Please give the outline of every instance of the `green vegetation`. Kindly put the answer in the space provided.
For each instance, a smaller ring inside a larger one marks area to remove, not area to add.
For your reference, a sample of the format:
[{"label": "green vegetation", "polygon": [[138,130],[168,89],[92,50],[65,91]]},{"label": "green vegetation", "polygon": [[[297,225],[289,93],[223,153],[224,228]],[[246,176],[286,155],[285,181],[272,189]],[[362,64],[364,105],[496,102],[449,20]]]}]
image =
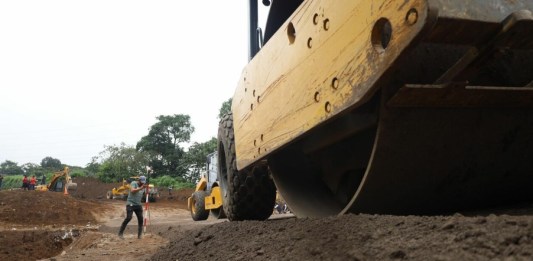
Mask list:
[{"label": "green vegetation", "polygon": [[194,183],[198,180],[202,172],[206,172],[206,161],[207,155],[213,152],[217,149],[217,139],[213,137],[212,139],[204,143],[195,143],[190,146],[188,151],[184,157],[184,161],[188,168],[188,173],[182,177],[189,182]]},{"label": "green vegetation", "polygon": [[[70,173],[71,177],[83,177],[92,176],[92,174],[87,170],[83,168],[79,167],[70,167]],[[50,175],[51,177],[51,174]]]},{"label": "green vegetation", "polygon": [[[23,175],[4,175],[4,176],[1,189],[3,190],[12,189],[17,189],[22,188],[22,183]],[[44,175],[46,176],[46,182],[48,183],[53,175],[53,173],[48,173]],[[36,175],[37,181],[37,185],[41,185],[41,181],[42,175]],[[28,175],[28,178],[31,178],[32,175]]]},{"label": "green vegetation", "polygon": [[157,187],[162,187],[167,188],[171,185],[174,190],[178,190],[184,188],[194,188],[195,184],[192,183],[187,181],[182,178],[178,177],[164,176],[159,177],[150,179],[150,183],[154,184]]},{"label": "green vegetation", "polygon": [[0,164],[0,174],[9,175],[13,175],[22,174],[24,173],[21,167],[19,167],[17,163],[12,161],[6,160],[6,161]]},{"label": "green vegetation", "polygon": [[229,98],[228,100],[224,102],[219,110],[218,119],[222,119],[222,117],[226,114],[227,114],[232,111],[231,110],[232,98]]},{"label": "green vegetation", "polygon": [[[149,164],[150,156],[147,152],[138,151],[133,147],[123,143],[118,146],[105,146],[105,150],[101,152],[99,157],[93,157],[93,160],[86,169],[92,168],[91,169],[99,179],[105,182],[114,182],[121,181],[130,177],[139,175],[146,172],[146,167]],[[90,173],[92,171],[86,170]]]},{"label": "green vegetation", "polygon": [[158,122],[151,126],[148,135],[142,137],[136,146],[137,151],[149,153],[151,156],[148,164],[152,168],[154,177],[166,175],[182,177],[187,173],[187,166],[183,160],[185,153],[184,149],[180,144],[189,142],[191,134],[195,131],[190,122],[190,118],[188,115],[176,114],[177,115],[167,116],[162,115],[157,117]]},{"label": "green vegetation", "polygon": [[11,175],[9,176],[4,176],[1,189],[4,190],[17,188],[21,188],[22,187],[22,183],[23,175]]},{"label": "green vegetation", "polygon": [[41,166],[42,168],[50,171],[62,169],[63,167],[63,166],[60,160],[49,156],[47,157],[45,157],[41,162]]},{"label": "green vegetation", "polygon": [[[150,177],[153,184],[164,187],[173,186],[174,189],[194,187],[201,174],[206,173],[206,158],[208,154],[214,152],[217,146],[217,139],[213,137],[205,142],[192,142],[187,151],[182,145],[190,142],[190,138],[195,130],[188,115],[180,114],[162,115],[156,117],[157,122],[151,126],[147,135],[142,137],[134,146],[125,144],[104,146],[104,150],[92,158],[85,168],[62,164],[60,160],[49,156],[42,159],[40,165],[32,163],[27,163],[20,166],[15,162],[7,160],[0,164],[0,174],[4,175],[3,188],[20,188],[23,173],[29,176],[35,175],[40,180],[44,173],[47,177],[46,181],[49,182],[53,172],[59,171],[66,167],[70,167],[70,176],[75,177],[96,177],[104,182],[119,182],[132,176],[147,175],[147,167],[152,170]],[[231,111],[232,98],[223,102],[219,112],[218,118]]]}]

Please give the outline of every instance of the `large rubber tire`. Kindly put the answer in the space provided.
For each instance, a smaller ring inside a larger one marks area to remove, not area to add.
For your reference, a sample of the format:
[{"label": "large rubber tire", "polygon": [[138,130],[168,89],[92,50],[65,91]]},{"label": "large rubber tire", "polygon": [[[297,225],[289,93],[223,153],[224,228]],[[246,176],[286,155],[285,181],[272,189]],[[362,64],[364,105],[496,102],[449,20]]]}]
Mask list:
[{"label": "large rubber tire", "polygon": [[276,189],[268,168],[267,164],[258,164],[237,172],[234,135],[232,114],[228,113],[222,118],[219,125],[218,138],[218,177],[220,184],[222,194],[224,211],[227,217],[230,221],[249,220],[265,220],[272,214],[272,210],[275,203]]},{"label": "large rubber tire", "polygon": [[191,216],[194,221],[200,221],[205,220],[208,218],[209,214],[209,210],[205,210],[205,198],[208,194],[204,191],[195,191],[192,195],[192,205],[190,210]]},{"label": "large rubber tire", "polygon": [[106,195],[106,198],[109,199],[113,199],[112,191],[108,191]]}]

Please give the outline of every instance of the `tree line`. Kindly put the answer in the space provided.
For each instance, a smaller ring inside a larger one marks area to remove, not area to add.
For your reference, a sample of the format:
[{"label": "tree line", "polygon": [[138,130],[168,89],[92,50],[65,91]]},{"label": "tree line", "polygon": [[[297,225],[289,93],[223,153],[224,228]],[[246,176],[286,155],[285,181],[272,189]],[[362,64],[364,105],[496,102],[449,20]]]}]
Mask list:
[{"label": "tree line", "polygon": [[[104,150],[92,158],[90,162],[84,167],[70,166],[72,176],[94,176],[105,182],[117,182],[132,176],[145,175],[147,171],[146,167],[151,168],[150,178],[171,183],[176,180],[181,182],[192,183],[196,182],[202,173],[206,173],[206,156],[217,149],[217,140],[214,136],[210,140],[203,142],[193,142],[186,151],[184,145],[189,143],[191,135],[195,130],[190,121],[190,116],[183,114],[174,114],[156,116],[157,122],[150,127],[147,135],[143,136],[135,145],[128,145],[124,143],[117,145],[105,145]],[[23,174],[41,176],[45,174],[60,170],[69,165],[62,164],[60,160],[52,157],[45,157],[40,164],[27,163],[20,166],[15,162],[7,160],[0,164],[0,175],[19,175]],[[223,103],[219,111],[218,119],[231,110],[231,98]]]}]

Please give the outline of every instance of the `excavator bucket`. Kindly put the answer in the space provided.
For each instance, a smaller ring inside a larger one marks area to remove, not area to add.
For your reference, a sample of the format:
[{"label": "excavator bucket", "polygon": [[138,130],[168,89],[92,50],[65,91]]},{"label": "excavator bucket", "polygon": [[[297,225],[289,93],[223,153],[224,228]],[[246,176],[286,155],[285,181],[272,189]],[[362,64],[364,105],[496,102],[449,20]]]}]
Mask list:
[{"label": "excavator bucket", "polygon": [[385,0],[303,1],[246,68],[234,98],[233,108],[237,161],[238,168],[243,169],[266,158],[276,185],[293,212],[299,216],[322,216],[346,213],[432,214],[533,199],[533,14],[533,0],[417,0],[407,1]]},{"label": "excavator bucket", "polygon": [[77,183],[71,183],[73,182],[67,184],[67,190],[68,192],[72,192],[77,191]]}]

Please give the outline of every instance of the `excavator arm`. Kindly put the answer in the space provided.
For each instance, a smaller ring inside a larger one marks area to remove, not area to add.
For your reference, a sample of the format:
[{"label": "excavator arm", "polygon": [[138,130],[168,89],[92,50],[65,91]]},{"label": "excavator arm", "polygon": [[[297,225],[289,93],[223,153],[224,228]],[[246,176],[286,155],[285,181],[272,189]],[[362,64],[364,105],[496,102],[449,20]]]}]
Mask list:
[{"label": "excavator arm", "polygon": [[71,177],[69,173],[69,168],[65,166],[64,170],[57,172],[55,172],[50,182],[47,186],[48,191],[64,191],[65,185],[68,191],[75,191],[77,188],[77,183],[73,183]]}]

